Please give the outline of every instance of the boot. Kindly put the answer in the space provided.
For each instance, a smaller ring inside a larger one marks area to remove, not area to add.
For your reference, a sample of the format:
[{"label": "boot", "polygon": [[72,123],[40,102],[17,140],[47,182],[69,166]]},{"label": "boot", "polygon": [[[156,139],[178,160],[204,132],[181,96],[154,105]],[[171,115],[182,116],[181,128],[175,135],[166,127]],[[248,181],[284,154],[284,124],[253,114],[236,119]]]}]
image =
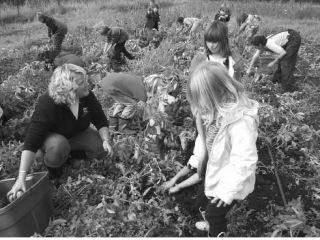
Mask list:
[{"label": "boot", "polygon": [[110,115],[109,120],[109,130],[112,131],[117,131],[118,129],[118,117],[111,117]]},{"label": "boot", "polygon": [[123,133],[127,134],[131,134],[136,133],[135,131],[128,129],[128,124],[129,126],[130,119],[126,119],[119,117],[118,126],[118,130]]},{"label": "boot", "polygon": [[49,174],[49,179],[53,179],[52,180],[59,178],[63,173],[63,168],[61,167],[55,168],[47,167]]}]

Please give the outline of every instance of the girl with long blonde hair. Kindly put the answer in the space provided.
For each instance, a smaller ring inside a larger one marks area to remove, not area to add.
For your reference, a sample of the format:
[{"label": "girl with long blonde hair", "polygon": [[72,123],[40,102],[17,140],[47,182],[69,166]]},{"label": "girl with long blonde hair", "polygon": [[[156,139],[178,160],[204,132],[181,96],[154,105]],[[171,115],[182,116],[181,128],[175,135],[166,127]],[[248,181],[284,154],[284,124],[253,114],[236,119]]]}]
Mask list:
[{"label": "girl with long blonde hair", "polygon": [[[205,217],[206,222],[209,227],[209,235],[214,237],[219,236],[227,230],[227,226],[225,216],[236,200],[243,200],[247,195],[253,191],[255,182],[255,171],[258,158],[257,156],[256,141],[258,134],[258,104],[256,101],[249,99],[246,95],[242,84],[230,77],[227,70],[223,65],[214,62],[206,61],[199,65],[192,73],[187,85],[187,98],[191,106],[192,111],[196,119],[202,149],[198,169],[198,175],[204,179],[204,191],[202,191],[208,201],[206,204]],[[199,226],[205,222],[197,222],[196,226]]]}]

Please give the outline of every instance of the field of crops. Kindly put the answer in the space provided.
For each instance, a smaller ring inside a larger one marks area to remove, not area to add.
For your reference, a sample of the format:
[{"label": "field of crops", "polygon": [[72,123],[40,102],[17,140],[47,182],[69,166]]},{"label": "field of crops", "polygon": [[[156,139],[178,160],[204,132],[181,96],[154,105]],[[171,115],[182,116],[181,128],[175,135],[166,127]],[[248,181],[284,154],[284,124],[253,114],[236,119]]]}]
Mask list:
[{"label": "field of crops", "polygon": [[[192,39],[182,35],[177,35],[175,21],[178,16],[202,17],[208,24],[223,1],[193,0],[159,1],[161,25],[160,32],[163,39],[158,47],[150,46],[141,48],[134,36],[135,29],[143,25],[148,1],[108,0],[79,1],[61,1],[60,7],[54,1],[33,6],[29,0],[20,9],[20,16],[16,15],[16,9],[6,5],[0,12],[0,103],[8,112],[10,119],[4,126],[0,126],[0,180],[17,176],[24,134],[38,97],[47,89],[47,84],[52,72],[45,69],[44,63],[37,61],[37,55],[46,48],[48,42],[46,29],[34,17],[35,10],[43,10],[68,24],[69,30],[63,48],[81,48],[87,69],[93,77],[93,89],[107,113],[113,102],[99,87],[99,82],[110,70],[108,57],[95,58],[105,42],[95,27],[101,23],[122,26],[132,34],[126,46],[137,58],[120,66],[116,70],[135,73],[144,77],[154,74],[160,74],[169,82],[179,83],[174,95],[179,101],[167,107],[165,113],[155,112],[151,117],[161,128],[154,139],[146,137],[147,133],[143,130],[132,135],[121,134],[113,139],[115,158],[90,161],[82,159],[73,160],[64,166],[64,173],[57,188],[53,189],[54,214],[48,227],[41,236],[54,237],[132,237],[155,236],[168,237],[179,236],[188,237],[207,236],[193,225],[202,218],[195,205],[197,185],[172,196],[159,190],[162,183],[175,175],[186,163],[190,154],[191,142],[186,150],[182,148],[179,136],[182,132],[191,134],[195,128],[184,119],[192,118],[184,89],[191,60],[197,51],[203,50],[203,40],[201,34]],[[301,31],[302,41],[295,73],[299,90],[291,93],[282,93],[279,85],[272,83],[269,75],[249,77],[244,74],[250,58],[241,59],[242,83],[246,86],[248,94],[260,104],[259,116],[260,120],[258,141],[259,159],[257,172],[258,180],[254,191],[247,199],[236,204],[228,215],[229,237],[257,237],[280,236],[320,237],[320,108],[319,73],[320,69],[319,20],[320,6],[290,2],[282,3],[276,1],[262,2],[248,1],[227,1],[233,12],[229,27],[231,47],[235,55],[239,49],[235,38],[236,26],[234,17],[239,10],[259,14],[263,17],[262,33],[269,33],[291,28]],[[47,170],[42,162],[35,162],[31,172]]]}]

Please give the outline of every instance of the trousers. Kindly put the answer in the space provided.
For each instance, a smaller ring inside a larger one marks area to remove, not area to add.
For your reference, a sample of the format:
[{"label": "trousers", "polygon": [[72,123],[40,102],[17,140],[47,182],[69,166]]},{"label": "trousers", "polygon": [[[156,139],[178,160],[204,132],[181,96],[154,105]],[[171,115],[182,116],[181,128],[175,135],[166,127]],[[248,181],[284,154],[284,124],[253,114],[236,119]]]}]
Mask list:
[{"label": "trousers", "polygon": [[85,151],[86,157],[90,159],[95,158],[99,158],[105,156],[106,154],[103,147],[103,142],[97,130],[93,129],[89,127],[89,128],[82,132],[68,139],[62,135],[55,133],[50,133],[45,140],[40,150],[44,155],[44,161],[47,167],[56,168],[61,167],[65,163],[68,158],[70,151]]}]

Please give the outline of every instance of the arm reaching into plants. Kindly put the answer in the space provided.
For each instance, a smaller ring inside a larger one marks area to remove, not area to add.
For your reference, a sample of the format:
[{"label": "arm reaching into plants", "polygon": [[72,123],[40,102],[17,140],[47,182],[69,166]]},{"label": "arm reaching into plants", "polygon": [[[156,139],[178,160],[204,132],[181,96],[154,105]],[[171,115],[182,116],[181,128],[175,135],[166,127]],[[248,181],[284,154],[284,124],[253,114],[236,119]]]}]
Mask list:
[{"label": "arm reaching into plants", "polygon": [[199,136],[199,143],[200,147],[199,148],[201,153],[199,156],[199,161],[197,171],[198,174],[200,179],[202,180],[204,178],[205,174],[206,167],[208,159],[208,153],[206,148],[205,137],[205,130],[203,125],[202,120],[199,114],[198,114],[196,118],[196,123],[197,129]]},{"label": "arm reaching into plants", "polygon": [[247,74],[250,75],[252,72],[253,67],[259,57],[261,53],[261,51],[259,48],[253,56],[249,66],[247,70]]},{"label": "arm reaching into plants", "polygon": [[177,184],[169,189],[169,193],[172,194],[178,192],[184,188],[191,186],[200,182],[201,182],[201,180],[198,174],[199,173],[196,173],[194,174],[185,180],[178,184]]},{"label": "arm reaching into plants", "polygon": [[163,190],[166,190],[174,186],[178,180],[182,177],[186,175],[190,172],[190,169],[186,166],[184,166],[175,176],[168,181],[163,184],[162,186]]},{"label": "arm reaching into plants", "polygon": [[19,174],[17,179],[15,183],[11,189],[7,194],[7,197],[10,202],[14,201],[16,199],[22,195],[21,192],[26,192],[26,181],[25,183],[27,173],[29,170],[33,162],[35,157],[35,153],[31,151],[27,150],[24,150],[22,153],[20,166],[19,170]]}]

